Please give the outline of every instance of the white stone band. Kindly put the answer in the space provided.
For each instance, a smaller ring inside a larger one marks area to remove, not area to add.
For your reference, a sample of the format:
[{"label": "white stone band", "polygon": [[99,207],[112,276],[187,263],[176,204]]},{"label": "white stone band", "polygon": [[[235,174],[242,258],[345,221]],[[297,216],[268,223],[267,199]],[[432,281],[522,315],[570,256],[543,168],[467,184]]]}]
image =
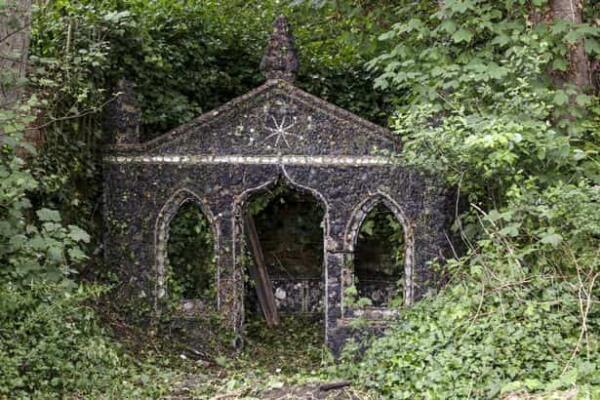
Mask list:
[{"label": "white stone band", "polygon": [[380,156],[333,156],[329,155],[317,156],[292,155],[262,156],[230,155],[168,155],[162,156],[159,155],[155,156],[105,156],[104,161],[109,163],[124,164],[134,163],[153,164],[167,164],[190,165],[213,164],[239,164],[262,165],[310,165],[325,166],[329,165],[336,166],[357,166],[380,165],[393,165],[398,163],[393,158]]}]

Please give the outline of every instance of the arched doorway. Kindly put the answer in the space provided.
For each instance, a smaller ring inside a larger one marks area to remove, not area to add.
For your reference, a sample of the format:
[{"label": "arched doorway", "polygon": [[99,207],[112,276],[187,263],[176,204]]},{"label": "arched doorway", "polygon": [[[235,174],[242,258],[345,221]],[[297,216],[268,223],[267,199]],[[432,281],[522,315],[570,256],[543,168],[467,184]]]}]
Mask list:
[{"label": "arched doorway", "polygon": [[[267,330],[256,288],[249,268],[254,266],[255,261],[247,242],[245,246],[244,268],[247,273],[245,288],[246,336],[249,343],[269,342],[272,347],[283,353],[288,353],[301,345],[292,341],[300,339],[315,350],[324,344],[326,302],[324,240],[327,229],[326,214],[326,206],[316,192],[299,187],[282,177],[263,188],[252,191],[247,197],[239,211],[252,217],[263,257],[280,322],[279,326]],[[244,227],[247,236],[248,228]]]},{"label": "arched doorway", "polygon": [[295,189],[284,181],[278,181],[278,183],[266,191],[251,198],[246,211],[253,216],[269,276],[272,282],[278,310],[284,314],[307,313],[311,314],[322,313],[324,306],[323,302],[324,286],[323,276],[324,272],[324,259],[323,242],[325,209],[309,192]]}]

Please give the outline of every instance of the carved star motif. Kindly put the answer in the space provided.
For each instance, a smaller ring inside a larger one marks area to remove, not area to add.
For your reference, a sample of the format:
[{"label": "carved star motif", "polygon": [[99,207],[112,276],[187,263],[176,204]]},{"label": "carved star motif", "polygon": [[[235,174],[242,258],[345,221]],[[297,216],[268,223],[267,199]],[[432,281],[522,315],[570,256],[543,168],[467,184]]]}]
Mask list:
[{"label": "carved star motif", "polygon": [[285,115],[282,120],[279,122],[271,115],[272,122],[273,120],[274,127],[265,127],[271,134],[266,137],[263,141],[264,143],[275,136],[275,146],[279,147],[280,142],[283,142],[289,148],[291,147],[288,141],[288,137],[295,137],[302,140],[302,136],[292,133],[288,130],[295,126],[295,122],[292,120],[290,124],[286,125],[286,119]]}]

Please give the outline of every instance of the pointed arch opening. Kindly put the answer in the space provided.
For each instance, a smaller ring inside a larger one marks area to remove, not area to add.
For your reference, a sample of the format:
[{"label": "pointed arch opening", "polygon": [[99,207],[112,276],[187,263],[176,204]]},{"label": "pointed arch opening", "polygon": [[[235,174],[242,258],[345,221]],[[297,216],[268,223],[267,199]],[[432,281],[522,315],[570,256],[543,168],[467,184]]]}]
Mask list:
[{"label": "pointed arch opening", "polygon": [[269,275],[274,285],[276,302],[281,313],[318,313],[322,311],[323,303],[322,293],[324,252],[323,247],[324,216],[325,210],[317,200],[307,192],[297,190],[281,180],[263,195],[254,196],[248,205],[248,211],[253,217]]},{"label": "pointed arch opening", "polygon": [[[346,228],[345,245],[352,255],[348,272],[351,278],[345,281],[345,309],[352,314],[352,310],[364,306],[371,306],[377,308],[393,307],[413,304],[413,283],[412,279],[414,260],[414,241],[413,228],[398,203],[384,193],[378,193],[360,203],[353,213]],[[358,298],[359,304],[355,303]]]},{"label": "pointed arch opening", "polygon": [[216,242],[217,234],[212,215],[204,205],[198,196],[186,189],[182,189],[175,192],[162,208],[157,219],[155,236],[156,264],[156,305],[159,312],[158,301],[177,306],[181,312],[190,316],[201,315],[208,309],[212,309],[216,306],[217,278],[218,280]]},{"label": "pointed arch opening", "polygon": [[354,284],[359,298],[368,299],[372,306],[380,307],[392,305],[392,302],[402,304],[403,302],[405,279],[404,272],[406,251],[405,234],[403,226],[390,209],[382,202],[377,202],[366,215],[359,229],[354,250]]},{"label": "pointed arch opening", "polygon": [[[282,353],[292,351],[302,344],[292,342],[298,338],[318,350],[324,343],[326,300],[325,274],[326,266],[324,239],[327,232],[327,209],[322,197],[318,192],[296,185],[285,176],[281,176],[264,187],[248,193],[239,211],[251,216],[254,223],[281,326],[276,329],[265,330],[265,322],[256,286],[249,268],[257,267],[246,236],[244,264],[248,278],[245,293],[246,333],[249,343],[263,343],[268,340],[275,347],[279,347]],[[290,337],[289,331],[297,332]]]},{"label": "pointed arch opening", "polygon": [[169,232],[167,244],[167,258],[168,262],[167,275],[167,290],[173,298],[177,298],[187,301],[195,300],[206,306],[213,305],[216,299],[216,289],[215,281],[216,269],[214,249],[214,238],[211,230],[210,223],[197,203],[189,201],[181,205],[172,219],[169,226]]}]

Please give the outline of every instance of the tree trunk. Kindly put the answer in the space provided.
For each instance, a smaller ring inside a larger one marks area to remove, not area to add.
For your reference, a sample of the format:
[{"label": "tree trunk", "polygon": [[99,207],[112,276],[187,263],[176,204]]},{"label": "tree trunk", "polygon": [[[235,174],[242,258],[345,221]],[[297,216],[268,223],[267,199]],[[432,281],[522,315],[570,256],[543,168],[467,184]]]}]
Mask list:
[{"label": "tree trunk", "polygon": [[[569,70],[561,83],[571,83],[578,87],[581,91],[586,91],[591,88],[591,78],[590,63],[584,49],[583,42],[579,41],[571,47],[569,57]],[[565,20],[575,24],[581,24],[582,20],[583,0],[550,0],[550,7],[553,20]]]},{"label": "tree trunk", "polygon": [[0,73],[3,77],[0,81],[0,107],[4,108],[10,106],[16,102],[21,94],[20,87],[20,82],[25,76],[27,68],[27,62],[29,43],[31,15],[31,0],[8,0],[4,6],[0,8]]}]

